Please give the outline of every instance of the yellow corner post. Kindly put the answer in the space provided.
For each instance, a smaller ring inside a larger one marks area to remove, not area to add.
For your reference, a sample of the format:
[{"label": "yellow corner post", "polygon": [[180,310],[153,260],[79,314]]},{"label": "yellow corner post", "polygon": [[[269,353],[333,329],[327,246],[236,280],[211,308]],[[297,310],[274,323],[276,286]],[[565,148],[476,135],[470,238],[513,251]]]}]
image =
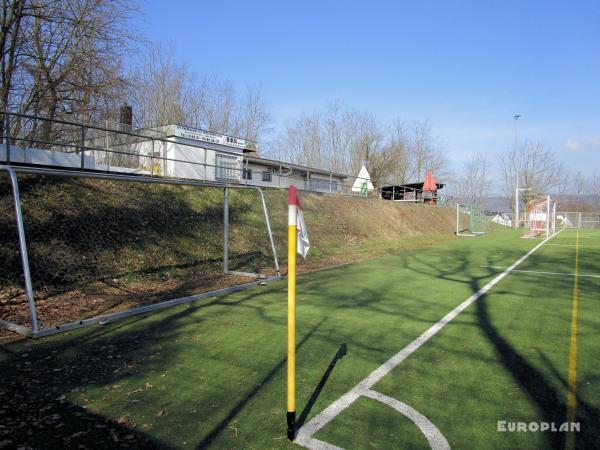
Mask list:
[{"label": "yellow corner post", "polygon": [[287,366],[287,436],[290,441],[294,441],[295,433],[296,400],[295,397],[295,348],[296,312],[296,264],[297,242],[297,194],[295,186],[290,186],[288,193],[288,333]]}]

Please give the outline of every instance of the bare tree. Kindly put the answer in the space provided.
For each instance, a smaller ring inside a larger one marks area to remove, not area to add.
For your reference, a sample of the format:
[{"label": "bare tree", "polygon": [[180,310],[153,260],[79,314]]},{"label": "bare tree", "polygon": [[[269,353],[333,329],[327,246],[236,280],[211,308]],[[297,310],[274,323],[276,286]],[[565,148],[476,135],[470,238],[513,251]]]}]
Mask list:
[{"label": "bare tree", "polygon": [[336,100],[322,110],[307,114],[303,113],[286,124],[283,131],[275,142],[273,155],[293,162],[351,174],[358,173],[361,165],[365,164],[375,184],[402,183],[424,180],[426,169],[433,169],[440,178],[447,175],[447,162],[431,132],[429,122],[415,123],[411,126],[407,126],[403,122],[397,121],[391,126],[383,126],[372,113],[357,111],[345,108],[340,100]]},{"label": "bare tree", "polygon": [[120,102],[126,82],[123,73],[122,61],[131,43],[135,41],[129,18],[135,10],[135,0],[3,0],[0,48],[2,52],[0,106],[4,109],[18,108],[19,112],[43,116],[50,120],[45,121],[14,119],[13,134],[35,138],[43,142],[52,142],[70,131],[66,127],[49,121],[58,117],[84,122],[99,119]]},{"label": "bare tree", "polygon": [[154,127],[172,124],[180,124],[254,140],[258,140],[268,128],[271,118],[261,85],[248,86],[243,95],[239,96],[230,81],[219,79],[216,75],[198,77],[184,64],[177,63],[173,49],[165,49],[159,45],[152,44],[147,46],[135,73],[135,80],[129,96],[135,111],[136,121],[143,127]]},{"label": "bare tree", "polygon": [[393,169],[390,175],[390,181],[394,184],[404,184],[410,182],[413,175],[412,156],[410,151],[409,132],[405,124],[398,120],[388,129],[388,150],[391,154],[391,159],[390,164]]},{"label": "bare tree", "polygon": [[134,116],[136,121],[140,126],[153,127],[169,124],[184,124],[197,127],[201,126],[201,109],[198,100],[198,89],[192,76],[187,66],[176,63],[173,49],[164,50],[161,46],[150,44],[146,47],[141,59],[137,63],[137,68],[134,74],[135,83],[132,84],[129,97],[135,112]]},{"label": "bare tree", "polygon": [[[26,0],[2,0],[2,8],[0,20],[0,51],[1,55],[0,68],[0,110],[5,111],[9,110],[17,104],[21,110],[21,94],[27,90],[24,84],[24,69],[27,58],[25,52],[25,30],[30,20],[41,9]],[[0,122],[0,135],[4,135],[5,121]]]},{"label": "bare tree", "polygon": [[587,182],[581,172],[577,171],[574,175],[572,179],[572,194],[574,194],[574,198],[576,205],[576,211],[578,212],[582,210],[582,208],[586,202],[584,197],[588,190]]},{"label": "bare tree", "polygon": [[[549,193],[552,189],[560,186],[563,175],[561,165],[556,159],[553,152],[542,143],[538,142],[526,142],[518,149],[519,169],[519,187],[524,189],[519,192],[521,204],[525,205],[531,200],[541,195]],[[513,150],[503,155],[500,159],[500,165],[503,177],[503,189],[510,206],[514,205],[515,186],[516,156],[515,151]]]},{"label": "bare tree", "polygon": [[23,35],[21,29],[24,18],[29,13],[25,0],[2,0],[2,14],[0,18],[0,51],[1,55],[0,68],[1,85],[0,88],[0,108],[5,111],[8,107],[14,73],[19,69],[22,60],[22,51]]},{"label": "bare tree", "polygon": [[490,188],[490,180],[488,176],[488,172],[490,167],[490,163],[488,159],[484,154],[479,153],[474,155],[468,160],[456,181],[456,192],[459,199],[464,202],[477,207],[481,209],[485,209],[485,200]]},{"label": "bare tree", "polygon": [[[129,31],[129,16],[134,10],[134,4],[126,0],[59,0],[43,3],[38,0],[30,0],[38,9],[26,28],[25,37],[25,51],[28,58],[26,67],[31,89],[30,95],[21,99],[23,104],[32,107],[33,112],[52,120],[58,113],[86,121],[101,114],[102,98],[107,96],[114,87],[123,88],[121,60],[134,38]],[[46,123],[44,137],[49,138],[49,122]]]},{"label": "bare tree", "polygon": [[600,173],[595,172],[592,177],[589,184],[589,192],[591,196],[593,209],[596,211],[600,211]]},{"label": "bare tree", "polygon": [[263,134],[269,129],[272,119],[263,91],[262,85],[259,84],[247,86],[244,96],[241,101],[239,116],[239,135],[247,139],[258,141]]}]

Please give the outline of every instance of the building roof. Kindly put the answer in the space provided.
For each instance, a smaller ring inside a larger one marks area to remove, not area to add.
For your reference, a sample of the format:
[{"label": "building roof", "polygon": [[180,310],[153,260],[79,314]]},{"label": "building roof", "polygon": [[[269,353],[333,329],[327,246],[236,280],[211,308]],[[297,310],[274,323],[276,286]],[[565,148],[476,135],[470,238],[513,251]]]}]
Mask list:
[{"label": "building roof", "polygon": [[349,175],[337,172],[311,167],[303,166],[285,162],[274,160],[253,156],[248,155],[247,157],[249,162],[254,163],[261,164],[270,167],[278,167],[293,169],[300,171],[309,171],[312,173],[317,173],[321,175],[331,175],[337,178],[348,179]]},{"label": "building roof", "polygon": [[[397,185],[389,185],[382,187],[382,190],[386,190],[392,191],[394,187],[395,188],[408,188],[412,189],[421,190],[423,186],[424,182],[419,182],[415,183],[408,183]],[[442,189],[445,185],[445,183],[437,183],[436,181],[436,185],[437,189]]]}]

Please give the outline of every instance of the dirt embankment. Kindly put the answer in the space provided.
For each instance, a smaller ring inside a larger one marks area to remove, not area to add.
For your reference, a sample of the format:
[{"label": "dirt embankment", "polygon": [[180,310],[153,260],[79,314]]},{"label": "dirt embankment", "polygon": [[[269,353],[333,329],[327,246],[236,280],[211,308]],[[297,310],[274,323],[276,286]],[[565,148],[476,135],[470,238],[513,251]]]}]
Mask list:
[{"label": "dirt embankment", "polygon": [[[223,232],[223,190],[219,188],[194,188],[182,186],[165,186],[94,180],[79,180],[29,176],[19,179],[31,270],[40,322],[45,327],[130,307],[191,294],[248,281],[250,279],[222,274]],[[299,262],[299,271],[305,271],[433,244],[453,238],[454,212],[453,208],[397,203],[388,201],[301,192],[311,244],[310,258]],[[230,269],[274,273],[271,251],[258,195],[251,191],[233,191],[230,202]],[[0,318],[27,325],[28,317],[10,186],[4,177],[0,182],[0,260],[3,266],[0,272]],[[287,191],[273,189],[265,191],[280,263],[285,274],[287,227]]]}]

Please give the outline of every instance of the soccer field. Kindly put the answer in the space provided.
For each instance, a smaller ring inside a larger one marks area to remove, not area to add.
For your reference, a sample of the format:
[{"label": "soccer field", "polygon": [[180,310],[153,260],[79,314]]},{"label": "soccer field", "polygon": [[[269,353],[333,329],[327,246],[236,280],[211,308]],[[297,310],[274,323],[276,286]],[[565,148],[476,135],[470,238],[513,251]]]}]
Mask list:
[{"label": "soccer field", "polygon": [[[30,341],[4,346],[0,362],[0,378],[6,427],[0,430],[0,440],[45,448],[82,443],[91,448],[117,445],[178,448],[287,448],[300,445],[316,448],[380,449],[401,448],[594,448],[600,440],[600,301],[600,232],[591,230],[565,230],[543,244],[512,231],[453,240],[440,245],[304,275],[298,277],[297,370],[297,400],[300,431],[295,445],[286,441],[286,285],[280,282],[134,319],[80,330],[34,342]],[[578,422],[579,432],[567,433],[557,430],[566,421]],[[527,431],[510,431],[515,422],[526,424]],[[535,426],[555,426],[557,431],[535,431]]]}]

